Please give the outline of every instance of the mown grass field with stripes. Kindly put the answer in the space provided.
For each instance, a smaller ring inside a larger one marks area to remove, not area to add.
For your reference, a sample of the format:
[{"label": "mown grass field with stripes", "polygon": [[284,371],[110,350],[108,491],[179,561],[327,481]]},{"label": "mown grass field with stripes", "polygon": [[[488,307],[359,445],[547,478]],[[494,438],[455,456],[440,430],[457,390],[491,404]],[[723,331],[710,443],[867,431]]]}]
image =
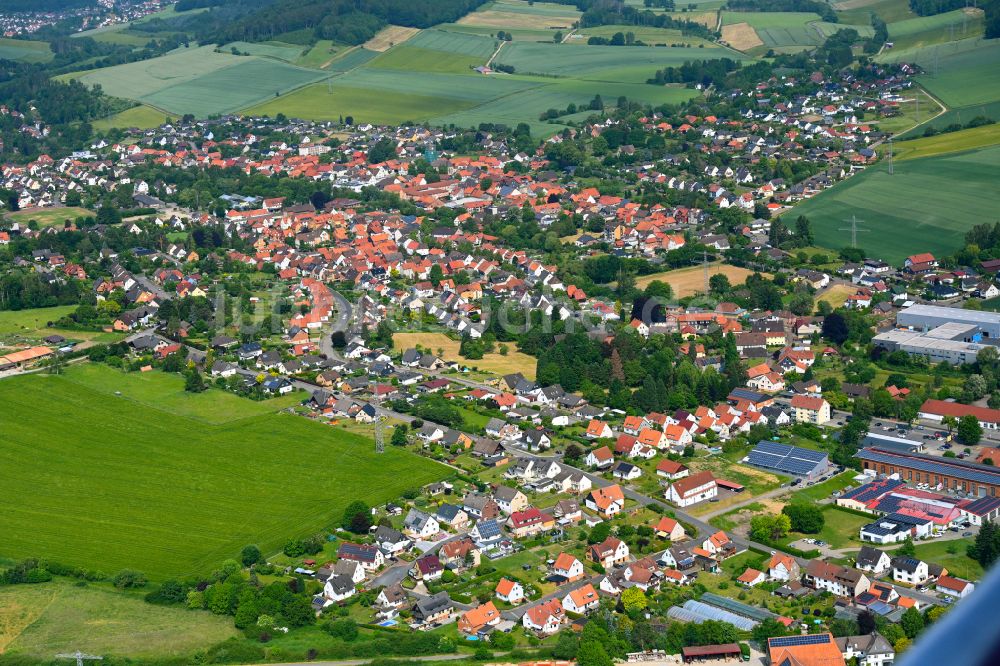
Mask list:
[{"label": "mown grass field with stripes", "polygon": [[71,368],[63,376],[35,375],[0,380],[0,453],[5,479],[0,489],[0,558],[40,557],[107,573],[135,567],[154,579],[207,573],[249,543],[258,543],[264,552],[278,551],[287,539],[309,535],[334,523],[346,505],[357,498],[374,504],[397,498],[401,492],[447,476],[447,468],[392,446],[378,455],[370,439],[297,416],[274,413],[283,403],[255,403],[214,390],[195,395],[184,394],[181,377],[128,375],[107,367]]}]

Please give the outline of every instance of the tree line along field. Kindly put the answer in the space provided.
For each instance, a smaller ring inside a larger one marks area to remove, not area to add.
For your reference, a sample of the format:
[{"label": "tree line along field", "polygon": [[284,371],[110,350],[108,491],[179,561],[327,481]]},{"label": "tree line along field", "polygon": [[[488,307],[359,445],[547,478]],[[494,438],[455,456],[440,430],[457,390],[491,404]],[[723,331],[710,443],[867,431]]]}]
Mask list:
[{"label": "tree line along field", "polygon": [[374,505],[398,497],[401,492],[444,477],[448,471],[439,464],[392,447],[379,456],[370,439],[296,416],[270,413],[244,414],[269,407],[259,403],[241,411],[217,402],[222,396],[216,391],[183,397],[188,404],[179,404],[182,379],[168,375],[166,385],[137,385],[117,370],[96,366],[84,372],[73,366],[62,376],[38,375],[14,377],[0,382],[0,448],[5,480],[0,486],[0,558],[41,557],[110,574],[125,567],[142,570],[154,580],[205,573],[249,543],[258,543],[264,552],[275,552],[288,539],[330,527],[348,503],[359,498]]},{"label": "tree line along field", "polygon": [[858,245],[874,256],[892,263],[900,263],[905,257],[918,252],[931,252],[940,257],[960,249],[964,233],[974,225],[995,218],[995,200],[987,193],[995,190],[1000,178],[1000,145],[957,153],[896,162],[894,175],[890,176],[884,163],[873,166],[795,207],[790,215],[804,215],[811,220],[817,245],[837,249],[850,245],[850,233],[844,230],[853,214],[858,218]]}]

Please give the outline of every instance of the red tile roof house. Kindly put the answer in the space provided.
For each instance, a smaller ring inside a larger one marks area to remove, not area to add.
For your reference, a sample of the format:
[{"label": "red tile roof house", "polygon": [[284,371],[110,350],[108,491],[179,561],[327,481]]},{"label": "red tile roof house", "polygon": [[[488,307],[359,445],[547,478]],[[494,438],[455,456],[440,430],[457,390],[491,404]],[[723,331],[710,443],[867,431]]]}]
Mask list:
[{"label": "red tile roof house", "polygon": [[522,624],[527,630],[542,636],[547,636],[557,633],[566,617],[565,611],[559,599],[557,598],[533,606],[527,610],[522,618]]},{"label": "red tile roof house", "polygon": [[598,544],[594,544],[588,550],[588,557],[593,561],[602,565],[607,569],[617,564],[621,564],[627,561],[629,556],[629,548],[624,542],[614,537],[609,536],[606,540]]}]

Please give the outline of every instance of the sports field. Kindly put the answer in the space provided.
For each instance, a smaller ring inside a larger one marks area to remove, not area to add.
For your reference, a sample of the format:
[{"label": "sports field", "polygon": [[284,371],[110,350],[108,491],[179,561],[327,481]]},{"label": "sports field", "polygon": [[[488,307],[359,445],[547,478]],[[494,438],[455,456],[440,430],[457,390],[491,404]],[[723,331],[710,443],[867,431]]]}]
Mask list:
[{"label": "sports field", "polygon": [[394,348],[404,350],[419,345],[436,354],[440,348],[443,352],[442,359],[474,367],[484,371],[500,374],[519,372],[529,379],[534,379],[538,359],[517,351],[515,343],[507,343],[510,352],[505,356],[496,352],[485,355],[483,359],[466,359],[459,354],[460,342],[449,337],[443,333],[419,332],[400,332],[393,335]]},{"label": "sports field", "polygon": [[6,213],[5,218],[11,222],[26,224],[32,221],[36,221],[40,227],[61,226],[68,220],[72,221],[79,217],[95,217],[95,212],[79,207],[51,207],[47,208],[37,208],[20,210],[12,213]]},{"label": "sports field", "polygon": [[[654,281],[660,281],[668,284],[672,287],[675,297],[682,298],[705,292],[705,271],[704,266],[692,266],[638,277],[636,281],[637,287],[644,288]],[[726,264],[710,264],[709,269],[709,275],[721,274],[726,275],[732,285],[736,286],[744,283],[747,277],[755,272],[747,269]]]},{"label": "sports field", "polygon": [[184,657],[237,634],[230,618],[202,611],[148,604],[140,598],[92,585],[81,587],[69,582],[59,580],[43,584],[0,587],[0,654],[15,659],[19,656],[48,660],[56,653],[80,650],[86,653],[130,658],[140,660],[144,658]]},{"label": "sports field", "polygon": [[859,225],[858,245],[874,256],[895,264],[912,254],[923,252],[945,255],[961,248],[963,234],[972,226],[995,217],[995,201],[983,194],[1000,182],[1000,147],[995,146],[960,153],[900,161],[895,166],[894,175],[890,176],[885,165],[881,163],[827,190],[795,207],[791,215],[806,215],[811,221],[817,244],[832,249],[842,248],[849,243],[849,235],[841,230],[852,215],[857,215]]},{"label": "sports field", "polygon": [[369,439],[292,415],[263,413],[247,416],[246,412],[272,410],[267,402],[234,411],[233,405],[217,403],[223,396],[215,391],[183,397],[181,377],[168,377],[171,385],[137,385],[133,378],[106,367],[73,368],[61,376],[20,376],[0,381],[0,440],[6,481],[0,485],[0,557],[17,558],[36,556],[111,573],[128,566],[157,579],[205,573],[249,543],[258,543],[264,552],[276,552],[288,538],[302,536],[330,526],[348,502],[358,498],[373,504],[396,498],[403,491],[444,477],[448,470],[430,461],[394,447],[379,455]]},{"label": "sports field", "polygon": [[16,60],[29,63],[46,62],[54,57],[47,42],[4,38],[0,38],[0,59]]}]

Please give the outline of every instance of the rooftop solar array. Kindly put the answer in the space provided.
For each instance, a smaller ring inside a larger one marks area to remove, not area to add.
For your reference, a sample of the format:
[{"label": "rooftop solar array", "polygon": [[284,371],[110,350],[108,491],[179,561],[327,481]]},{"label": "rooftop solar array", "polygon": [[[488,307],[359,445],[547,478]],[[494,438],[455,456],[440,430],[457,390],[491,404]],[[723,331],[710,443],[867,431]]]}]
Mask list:
[{"label": "rooftop solar array", "polygon": [[832,640],[829,634],[818,634],[814,635],[805,635],[778,637],[769,639],[769,645],[772,647],[786,647],[827,644]]},{"label": "rooftop solar array", "polygon": [[1000,497],[982,497],[972,502],[964,507],[964,510],[979,515],[984,515],[991,512],[1000,507]]},{"label": "rooftop solar array", "polygon": [[873,449],[862,449],[855,455],[861,459],[872,462],[898,466],[935,474],[949,476],[969,481],[996,485],[1000,484],[1000,471],[992,472],[978,469],[972,466],[955,463],[938,462],[914,455],[897,455]]},{"label": "rooftop solar array", "polygon": [[700,601],[749,618],[760,621],[777,618],[778,615],[762,608],[745,604],[738,601],[710,593],[704,593],[701,598]]},{"label": "rooftop solar array", "polygon": [[748,462],[753,465],[801,476],[812,474],[819,466],[826,464],[826,453],[765,440],[759,442],[748,455]]},{"label": "rooftop solar array", "polygon": [[862,503],[866,503],[905,485],[903,481],[898,479],[885,479],[872,482],[846,492],[841,495],[841,499],[850,499]]}]

